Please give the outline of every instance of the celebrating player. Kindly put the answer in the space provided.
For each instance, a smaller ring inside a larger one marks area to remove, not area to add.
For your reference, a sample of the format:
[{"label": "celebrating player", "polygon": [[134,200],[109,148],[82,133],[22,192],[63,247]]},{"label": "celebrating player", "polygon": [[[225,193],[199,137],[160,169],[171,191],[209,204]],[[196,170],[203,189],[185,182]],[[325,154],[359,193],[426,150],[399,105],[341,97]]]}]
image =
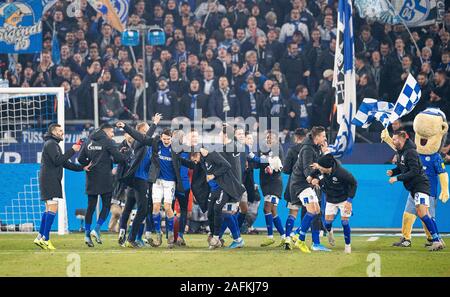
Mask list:
[{"label": "celebrating player", "polygon": [[298,158],[299,153],[302,145],[302,142],[305,138],[307,134],[307,130],[302,128],[297,128],[294,132],[294,145],[289,148],[283,166],[283,173],[289,175],[288,183],[285,191],[284,198],[287,203],[287,208],[289,209],[289,213],[288,217],[286,221],[285,230],[285,242],[284,246],[287,251],[292,249],[291,241],[292,231],[301,205],[291,203],[291,197],[290,193],[289,186],[291,179],[291,175],[295,164]]},{"label": "celebrating player", "polygon": [[[43,249],[55,250],[55,248],[50,240],[50,232],[58,207],[58,199],[62,199],[63,195],[61,182],[64,168],[74,171],[83,171],[83,167],[74,163],[70,162],[70,158],[81,149],[81,144],[75,144],[63,154],[61,149],[58,143],[63,140],[64,132],[60,124],[52,124],[48,127],[48,131],[44,137],[45,142],[43,147],[41,163],[39,174],[40,199],[45,202],[45,211],[42,215],[39,233],[34,241],[35,244]],[[90,166],[88,164],[84,169],[88,171]]]},{"label": "celebrating player", "polygon": [[396,168],[387,171],[387,174],[390,178],[388,182],[392,184],[398,181],[402,181],[405,187],[410,193],[409,195],[414,198],[417,214],[426,226],[432,237],[432,244],[429,248],[430,251],[437,251],[442,249],[445,247],[441,240],[433,222],[429,214],[429,198],[430,186],[429,181],[423,170],[422,164],[418,155],[415,144],[410,140],[407,134],[403,129],[395,132],[392,140],[397,151],[396,160]]},{"label": "celebrating player", "polygon": [[134,248],[139,247],[139,243],[135,241],[140,230],[143,220],[147,217],[148,209],[149,174],[151,162],[152,148],[146,145],[146,143],[151,143],[152,137],[161,118],[160,114],[155,114],[151,127],[145,122],[138,123],[135,130],[122,122],[118,122],[115,126],[122,128],[136,140],[133,145],[133,157],[130,163],[129,167],[122,180],[128,184],[133,189],[134,199],[127,199],[124,214],[121,219],[121,224],[119,234],[119,243],[123,243],[126,231],[126,225],[130,212],[136,202],[137,210],[133,223],[131,232],[126,242],[126,246]]},{"label": "celebrating player", "polygon": [[[103,244],[100,235],[100,230],[102,225],[108,216],[110,211],[113,185],[113,179],[112,170],[113,164],[127,161],[127,155],[119,152],[112,138],[114,137],[114,127],[108,124],[103,124],[99,129],[93,132],[88,141],[81,150],[78,159],[83,166],[87,166],[91,163],[90,169],[86,175],[86,192],[88,196],[88,206],[85,218],[85,242],[88,247],[94,247],[91,237],[92,235],[98,244]],[[96,207],[99,195],[101,196],[102,202],[102,207],[95,229],[91,231],[92,217]]]},{"label": "celebrating player", "polygon": [[317,163],[312,164],[311,167],[318,170],[323,175],[320,179],[320,183],[318,174],[313,174],[314,179],[310,182],[314,185],[320,184],[326,194],[325,226],[328,232],[328,237],[330,245],[335,246],[335,241],[332,229],[332,224],[339,209],[341,216],[341,221],[343,228],[345,244],[344,253],[351,253],[351,231],[349,223],[349,219],[352,214],[352,204],[356,191],[357,183],[353,175],[341,166],[334,158],[331,154],[326,154],[319,158]]},{"label": "celebrating player", "polygon": [[[267,228],[268,236],[261,244],[262,247],[268,246],[275,243],[273,236],[273,224],[281,236],[280,246],[284,245],[285,239],[285,233],[281,219],[278,215],[277,210],[278,203],[282,193],[282,180],[281,173],[283,158],[283,150],[278,140],[278,135],[273,131],[268,130],[266,136],[266,144],[269,151],[262,153],[259,159],[260,167],[260,182],[261,188],[264,198],[264,211],[266,224]],[[256,160],[255,156],[252,160]]]},{"label": "celebrating player", "polygon": [[320,223],[320,218],[318,215],[320,211],[319,199],[311,183],[312,179],[311,175],[314,170],[310,165],[316,162],[322,154],[322,148],[326,146],[326,139],[325,128],[319,126],[313,127],[305,140],[300,150],[298,159],[294,166],[291,178],[290,187],[291,203],[295,204],[302,203],[307,211],[301,222],[299,238],[294,245],[306,254],[311,252],[305,242],[306,233],[314,221],[316,231],[313,231],[313,250],[318,251],[331,251],[321,245],[319,239],[318,226]]}]

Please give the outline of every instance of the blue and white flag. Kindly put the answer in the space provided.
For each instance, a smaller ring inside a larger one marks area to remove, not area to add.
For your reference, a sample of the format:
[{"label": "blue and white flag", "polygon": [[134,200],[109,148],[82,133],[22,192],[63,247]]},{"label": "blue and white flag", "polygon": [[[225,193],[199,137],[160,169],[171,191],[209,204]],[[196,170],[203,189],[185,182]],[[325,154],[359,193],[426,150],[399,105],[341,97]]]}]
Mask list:
[{"label": "blue and white flag", "polygon": [[58,39],[56,30],[54,25],[52,39],[52,62],[56,64],[56,65],[60,64],[61,61],[60,50],[59,40]]},{"label": "blue and white flag", "polygon": [[421,96],[421,90],[419,85],[412,75],[410,73],[394,106],[394,104],[369,98],[365,98],[361,104],[358,111],[352,121],[354,125],[366,128],[375,120],[379,121],[386,128],[395,121],[400,118],[411,112],[420,100]]},{"label": "blue and white flag", "polygon": [[419,101],[421,97],[421,90],[420,86],[414,77],[410,74],[409,74],[400,94],[394,107],[393,111],[389,117],[389,123],[392,123],[399,118],[409,113],[416,106]]},{"label": "blue and white flag", "polygon": [[377,21],[383,23],[394,24],[398,24],[402,22],[400,18],[394,8],[389,2],[389,0],[355,0],[355,6],[357,9],[361,18],[369,19],[367,20],[372,21]]},{"label": "blue and white flag", "polygon": [[360,127],[365,128],[369,127],[374,120],[380,121],[385,127],[389,122],[389,117],[392,112],[395,104],[383,101],[379,101],[375,99],[369,98],[364,98],[355,116],[352,121],[353,124]]},{"label": "blue and white flag", "polygon": [[335,55],[333,85],[336,90],[335,104],[337,109],[337,121],[339,128],[334,144],[330,146],[331,151],[336,157],[340,157],[351,152],[355,137],[355,127],[351,121],[356,112],[356,86],[354,60],[355,61],[353,26],[352,21],[352,5],[351,0],[339,0],[336,45],[337,46]]},{"label": "blue and white flag", "polygon": [[445,10],[445,5],[443,0],[393,0],[389,2],[389,0],[355,0],[355,5],[361,17],[372,21],[376,21],[393,25],[402,23],[409,27],[427,26],[442,21]]},{"label": "blue and white flag", "polygon": [[45,14],[49,9],[53,7],[53,5],[58,1],[56,0],[42,0],[43,12],[41,13]]},{"label": "blue and white flag", "polygon": [[42,4],[41,0],[21,0],[7,3],[4,2],[0,4],[0,53],[32,53],[41,52],[42,48]]},{"label": "blue and white flag", "polygon": [[125,28],[128,20],[129,4],[129,0],[113,0],[112,3],[116,10],[121,22]]}]

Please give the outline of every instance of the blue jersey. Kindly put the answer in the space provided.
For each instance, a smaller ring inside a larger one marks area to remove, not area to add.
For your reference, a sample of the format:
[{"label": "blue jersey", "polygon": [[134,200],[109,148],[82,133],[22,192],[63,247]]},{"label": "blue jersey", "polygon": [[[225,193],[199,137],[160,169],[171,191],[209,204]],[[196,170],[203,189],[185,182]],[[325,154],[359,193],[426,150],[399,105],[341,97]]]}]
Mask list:
[{"label": "blue jersey", "polygon": [[147,180],[148,180],[149,176],[149,171],[151,163],[152,148],[150,147],[149,146],[146,153],[137,170],[135,173],[135,177],[140,179]]},{"label": "blue jersey", "polygon": [[211,180],[208,182],[211,192],[216,192],[216,191],[221,189],[220,187],[214,179],[212,180]]},{"label": "blue jersey", "polygon": [[176,181],[176,175],[173,166],[172,157],[171,146],[167,147],[166,147],[161,143],[160,142],[159,147],[158,153],[160,164],[160,171],[159,178],[163,180],[170,181]]},{"label": "blue jersey", "polygon": [[439,179],[438,175],[446,172],[444,162],[442,158],[439,153],[437,153],[430,155],[419,155],[425,172],[429,180],[430,184],[430,197],[437,197],[438,187],[438,179]]},{"label": "blue jersey", "polygon": [[[188,174],[188,168],[184,166],[181,166],[180,169],[180,175],[182,182],[183,187],[185,190],[189,190],[190,188],[190,182]],[[181,152],[181,157],[185,159],[189,159],[189,153],[185,152]]]}]

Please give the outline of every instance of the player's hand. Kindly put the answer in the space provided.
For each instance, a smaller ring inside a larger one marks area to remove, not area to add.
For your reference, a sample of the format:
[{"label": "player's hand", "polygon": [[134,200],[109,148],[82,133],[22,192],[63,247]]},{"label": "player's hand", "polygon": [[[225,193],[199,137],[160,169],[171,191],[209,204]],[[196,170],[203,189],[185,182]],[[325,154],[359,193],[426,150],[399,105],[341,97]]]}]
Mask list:
[{"label": "player's hand", "polygon": [[311,168],[317,170],[315,169],[319,169],[319,167],[318,163],[312,163],[310,166]]},{"label": "player's hand", "polygon": [[391,177],[393,175],[393,171],[391,170],[387,170],[386,173],[387,176]]},{"label": "player's hand", "polygon": [[449,192],[447,191],[441,191],[440,196],[439,194],[439,199],[443,202],[441,203],[446,203],[448,201],[449,197]]},{"label": "player's hand", "polygon": [[389,183],[391,184],[395,184],[393,183],[397,182],[397,177],[392,177],[389,179]]},{"label": "player's hand", "polygon": [[125,127],[125,123],[121,121],[120,121],[116,123],[116,127],[119,128],[123,129]]},{"label": "player's hand", "polygon": [[159,125],[158,124],[162,118],[162,115],[158,113],[156,113],[153,118],[153,121],[155,125]]},{"label": "player's hand", "polygon": [[206,176],[208,182],[214,179],[216,177],[212,174],[208,174],[207,177]]},{"label": "player's hand", "polygon": [[207,150],[204,148],[200,148],[200,152],[203,157],[206,157],[208,154],[209,153],[208,150]]},{"label": "player's hand", "polygon": [[352,213],[352,203],[347,201],[344,204],[344,212],[350,214]]},{"label": "player's hand", "polygon": [[311,182],[313,178],[310,176],[309,175],[306,179],[307,183],[311,183]]},{"label": "player's hand", "polygon": [[87,172],[91,171],[90,170],[91,165],[92,167],[92,162],[90,162],[87,166],[83,167],[83,170]]},{"label": "player's hand", "polygon": [[312,178],[311,185],[312,185],[316,188],[320,187],[319,180],[319,179],[314,178],[313,180]]},{"label": "player's hand", "polygon": [[77,144],[74,144],[73,146],[72,144],[72,148],[75,152],[79,152],[81,148],[81,145]]}]

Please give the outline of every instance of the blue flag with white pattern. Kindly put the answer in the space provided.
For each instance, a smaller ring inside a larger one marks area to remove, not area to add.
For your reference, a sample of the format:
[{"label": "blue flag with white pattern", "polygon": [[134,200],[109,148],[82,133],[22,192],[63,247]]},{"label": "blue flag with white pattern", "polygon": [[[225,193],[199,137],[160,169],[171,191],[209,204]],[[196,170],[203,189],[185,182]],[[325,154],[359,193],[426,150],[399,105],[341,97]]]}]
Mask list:
[{"label": "blue flag with white pattern", "polygon": [[358,111],[352,121],[354,125],[366,128],[375,120],[377,120],[382,123],[385,128],[386,128],[395,121],[411,112],[420,100],[421,96],[421,90],[419,85],[412,75],[410,73],[394,106],[394,104],[382,101],[378,101],[375,99],[365,98],[361,104]]},{"label": "blue flag with white pattern", "polygon": [[339,0],[338,11],[338,17],[336,43],[336,49],[334,67],[333,86],[336,90],[335,99],[335,105],[337,109],[337,116],[336,120],[339,125],[339,129],[334,144],[329,146],[331,153],[338,158],[350,153],[352,149],[355,137],[355,127],[351,121],[356,112],[356,91],[355,68],[354,64],[355,58],[353,29],[352,18],[352,5],[351,0]]},{"label": "blue flag with white pattern", "polygon": [[355,116],[352,121],[352,125],[353,124],[360,127],[365,128],[369,127],[373,122],[375,120],[380,121],[383,125],[389,122],[389,117],[392,112],[394,107],[394,103],[391,103],[370,98],[364,98]]}]

